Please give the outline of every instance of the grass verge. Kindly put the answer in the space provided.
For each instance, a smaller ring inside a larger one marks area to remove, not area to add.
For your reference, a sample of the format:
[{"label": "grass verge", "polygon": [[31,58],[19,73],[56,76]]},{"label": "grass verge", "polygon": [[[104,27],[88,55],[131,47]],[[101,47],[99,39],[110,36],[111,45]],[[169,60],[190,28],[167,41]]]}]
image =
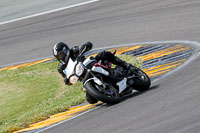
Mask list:
[{"label": "grass verge", "polygon": [[[14,70],[8,70],[0,71],[0,132],[12,132],[24,128],[28,127],[28,125],[46,119],[51,115],[61,112],[66,111],[70,107],[84,102],[85,99],[83,91],[81,89],[81,83],[78,83],[71,86],[65,86],[62,77],[58,74],[57,69],[57,62],[51,62],[49,63],[43,63],[28,67],[26,67]],[[140,58],[130,56],[126,55],[121,55],[120,58],[138,67],[141,67],[142,62]]]}]

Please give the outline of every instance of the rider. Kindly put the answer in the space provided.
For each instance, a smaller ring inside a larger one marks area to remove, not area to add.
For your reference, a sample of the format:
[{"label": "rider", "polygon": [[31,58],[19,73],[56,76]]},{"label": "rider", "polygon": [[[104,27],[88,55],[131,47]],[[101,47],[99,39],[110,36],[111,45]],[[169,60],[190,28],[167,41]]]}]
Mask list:
[{"label": "rider", "polygon": [[[65,42],[60,42],[56,44],[55,43],[53,50],[53,54],[59,62],[57,69],[60,74],[61,74],[64,79],[65,84],[70,85],[69,81],[66,77],[66,76],[63,71],[66,67],[69,60],[70,57],[73,61],[75,61],[78,55],[84,50],[84,52],[86,52],[92,49],[93,44],[90,42],[88,42],[80,46],[75,46],[70,49],[67,44],[63,43]],[[128,69],[130,65],[131,64],[129,64],[117,57],[112,53],[108,51],[103,51],[99,53],[98,53],[95,58],[98,61],[102,60],[106,60],[113,63],[114,64],[123,67],[124,69]],[[86,99],[89,103],[93,103],[92,104],[97,102],[97,100],[92,97],[86,92]],[[83,60],[85,59],[83,56]]]}]

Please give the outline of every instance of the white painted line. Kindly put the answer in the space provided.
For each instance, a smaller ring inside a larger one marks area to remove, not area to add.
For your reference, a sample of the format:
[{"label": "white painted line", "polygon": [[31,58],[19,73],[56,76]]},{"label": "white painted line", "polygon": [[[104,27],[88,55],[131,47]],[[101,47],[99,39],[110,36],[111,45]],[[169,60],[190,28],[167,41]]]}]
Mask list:
[{"label": "white painted line", "polygon": [[68,6],[56,9],[51,10],[44,12],[31,15],[15,19],[3,22],[0,23],[0,25],[6,24],[9,23],[18,21],[31,18],[38,16],[39,16],[51,13],[60,11],[76,7],[84,5],[91,3],[97,2],[101,0],[90,0],[85,2],[84,2]]},{"label": "white painted line", "polygon": [[124,44],[111,46],[104,47],[93,49],[94,50],[109,49],[118,47],[129,46],[140,45],[151,44],[155,45],[159,44],[163,44],[176,43],[178,43],[189,44],[197,47],[194,47],[200,50],[200,42],[185,40],[168,40],[166,41],[159,41],[145,42],[131,43]]}]

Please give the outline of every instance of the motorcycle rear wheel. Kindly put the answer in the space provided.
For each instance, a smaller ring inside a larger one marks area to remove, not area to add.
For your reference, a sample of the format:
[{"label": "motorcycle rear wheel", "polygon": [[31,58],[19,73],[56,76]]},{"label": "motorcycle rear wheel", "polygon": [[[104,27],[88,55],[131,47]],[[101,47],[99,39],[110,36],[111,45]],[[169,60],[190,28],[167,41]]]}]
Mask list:
[{"label": "motorcycle rear wheel", "polygon": [[135,74],[139,76],[139,77],[133,79],[134,81],[134,85],[132,87],[136,90],[140,91],[144,91],[148,90],[151,84],[151,81],[148,75],[140,69],[135,67],[137,70],[137,72]]}]

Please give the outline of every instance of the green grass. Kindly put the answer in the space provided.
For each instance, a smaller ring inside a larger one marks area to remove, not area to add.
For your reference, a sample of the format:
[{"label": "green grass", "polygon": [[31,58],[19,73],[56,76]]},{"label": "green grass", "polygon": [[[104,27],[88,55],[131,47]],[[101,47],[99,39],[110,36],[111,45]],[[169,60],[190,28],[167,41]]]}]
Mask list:
[{"label": "green grass", "polygon": [[[27,127],[30,124],[46,119],[51,115],[61,112],[66,111],[70,107],[81,103],[85,100],[83,91],[81,89],[81,83],[78,83],[71,86],[65,86],[62,77],[58,74],[57,69],[57,62],[53,62],[49,63],[43,63],[28,67],[26,67],[14,70],[8,70],[0,71],[0,132],[10,132]],[[124,55],[119,57],[139,67],[140,67],[142,62],[139,58],[134,58],[131,56],[126,56]]]}]

